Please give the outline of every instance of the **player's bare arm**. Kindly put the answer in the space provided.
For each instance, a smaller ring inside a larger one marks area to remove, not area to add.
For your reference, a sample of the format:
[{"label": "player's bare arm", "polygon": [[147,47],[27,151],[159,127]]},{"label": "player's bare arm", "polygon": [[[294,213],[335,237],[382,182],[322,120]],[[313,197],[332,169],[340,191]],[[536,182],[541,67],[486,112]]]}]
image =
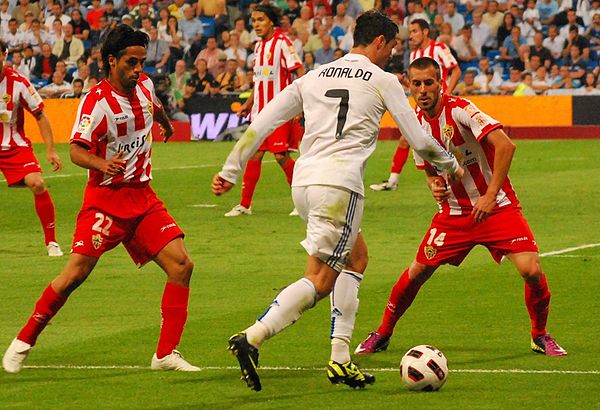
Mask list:
[{"label": "player's bare arm", "polygon": [[486,193],[478,198],[473,208],[472,214],[476,221],[480,222],[484,220],[489,216],[496,205],[496,195],[503,185],[508,173],[516,147],[507,135],[500,129],[496,129],[491,132],[485,137],[489,143],[493,146],[495,151],[494,160],[494,165],[492,173],[492,178],[488,186]]},{"label": "player's bare arm", "polygon": [[247,117],[250,113],[252,109],[254,101],[254,90],[253,88],[248,98],[244,104],[243,103],[237,113],[237,116],[243,118]]},{"label": "player's bare arm", "polygon": [[99,157],[89,152],[87,148],[77,143],[72,143],[70,146],[70,156],[73,163],[85,169],[94,169],[111,176],[115,176],[124,173],[125,169],[125,162],[122,158],[124,153],[121,151],[114,157],[108,160]]},{"label": "player's bare arm", "polygon": [[50,123],[44,112],[45,111],[41,111],[35,115],[39,130],[45,145],[47,149],[47,158],[49,162],[52,166],[53,171],[57,171],[62,169],[62,162],[60,158],[55,149],[53,139],[53,135]]},{"label": "player's bare arm", "polygon": [[166,113],[163,108],[159,108],[161,109],[156,110],[154,114],[154,120],[160,124],[163,137],[163,141],[165,144],[174,133],[174,129]]},{"label": "player's bare arm", "polygon": [[445,179],[436,172],[432,167],[425,168],[426,176],[428,186],[431,191],[433,196],[437,203],[441,203],[447,200],[448,196],[450,195],[450,191]]},{"label": "player's bare arm", "polygon": [[459,81],[462,74],[462,71],[458,65],[457,65],[450,71],[447,83],[447,88],[444,94],[451,95]]}]

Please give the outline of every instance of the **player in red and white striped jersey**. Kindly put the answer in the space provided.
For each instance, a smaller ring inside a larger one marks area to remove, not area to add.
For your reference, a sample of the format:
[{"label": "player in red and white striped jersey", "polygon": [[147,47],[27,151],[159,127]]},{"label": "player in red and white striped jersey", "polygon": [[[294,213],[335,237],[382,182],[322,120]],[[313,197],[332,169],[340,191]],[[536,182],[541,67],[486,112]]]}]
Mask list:
[{"label": "player in red and white striped jersey", "polygon": [[167,282],[164,290],[161,307],[162,322],[157,350],[150,363],[153,370],[171,370],[194,371],[200,370],[184,360],[177,350],[186,321],[189,296],[189,284],[193,267],[184,245],[182,231],[149,185],[151,178],[151,165],[152,125],[155,120],[162,126],[165,143],[173,133],[173,129],[154,92],[152,81],[142,73],[149,36],[126,25],[119,25],[107,34],[101,49],[103,64],[107,78],[91,89],[81,102],[71,137],[70,156],[75,164],[89,170],[89,180],[85,190],[82,208],[78,214],[71,255],[65,269],[48,286],[37,303],[33,314],[9,347],[3,358],[3,366],[6,371],[15,373],[21,370],[24,360],[47,324],[63,305],[71,293],[88,277],[103,254],[122,242],[135,263],[141,266],[152,259],[167,273]]},{"label": "player in red and white striped jersey", "polygon": [[507,175],[511,164],[515,146],[502,129],[501,124],[481,111],[468,100],[443,95],[440,68],[433,59],[425,57],[415,60],[409,68],[410,89],[417,103],[417,115],[422,126],[433,135],[436,140],[456,156],[465,171],[462,181],[450,184],[445,176],[415,154],[417,167],[426,171],[428,185],[440,207],[420,246],[414,262],[404,272],[393,288],[379,328],[357,347],[356,353],[373,353],[386,349],[397,321],[411,304],[420,288],[442,264],[459,265],[475,245],[486,246],[497,263],[506,258],[511,261],[525,281],[525,301],[531,321],[531,347],[533,351],[551,356],[561,356],[567,354],[546,331],[551,296],[540,262],[536,240],[520,210],[519,203]]},{"label": "player in red and white striped jersey", "polygon": [[42,99],[26,78],[14,70],[3,65],[7,55],[7,46],[4,42],[0,41],[0,114],[0,170],[3,174],[9,187],[19,187],[26,186],[33,192],[35,209],[42,226],[44,233],[46,246],[49,256],[62,256],[63,254],[56,240],[55,225],[55,210],[53,202],[42,177],[42,170],[24,130],[24,110],[29,111],[36,119],[43,140],[47,149],[47,158],[54,171],[60,170],[62,166],[61,160],[55,150],[51,126],[43,110],[44,106]]},{"label": "player in red and white striped jersey", "polygon": [[[412,50],[410,54],[410,63],[421,57],[429,57],[435,60],[440,66],[442,70],[442,87],[445,94],[451,95],[461,76],[461,70],[457,62],[446,45],[435,41],[429,37],[430,31],[430,26],[424,19],[415,19],[410,23],[409,30],[409,42]],[[409,144],[402,135],[393,158],[390,174],[387,180],[379,184],[374,184],[369,187],[376,191],[391,191],[396,190],[401,172],[408,158],[409,152]]]},{"label": "player in red and white striped jersey", "polygon": [[[277,7],[261,3],[252,13],[252,21],[253,27],[260,39],[255,45],[254,76],[254,87],[251,95],[237,114],[244,117],[251,113],[251,119],[255,117],[274,97],[293,81],[293,76],[299,77],[305,74],[304,67],[296,53],[290,40],[278,27],[280,11]],[[240,203],[224,215],[229,217],[251,214],[251,205],[253,194],[261,173],[262,159],[266,151],[271,151],[286,175],[288,183],[291,184],[295,162],[289,155],[290,145],[298,145],[294,135],[298,128],[293,120],[284,124],[272,133],[248,162],[244,172]]]}]

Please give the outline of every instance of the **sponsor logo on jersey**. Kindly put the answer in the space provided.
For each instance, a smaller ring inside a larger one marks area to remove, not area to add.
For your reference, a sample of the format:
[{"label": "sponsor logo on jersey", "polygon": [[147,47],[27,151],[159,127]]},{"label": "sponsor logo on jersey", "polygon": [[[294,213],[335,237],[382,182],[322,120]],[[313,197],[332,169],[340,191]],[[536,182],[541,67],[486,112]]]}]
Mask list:
[{"label": "sponsor logo on jersey", "polygon": [[530,239],[526,236],[517,238],[511,240],[511,244],[515,243],[516,242],[527,241]]},{"label": "sponsor logo on jersey", "polygon": [[84,246],[84,241],[80,240],[81,241],[77,241],[73,246],[73,248],[80,247]]},{"label": "sponsor logo on jersey", "polygon": [[85,115],[82,115],[80,121],[78,125],[77,132],[80,133],[86,133],[91,127],[93,119],[90,115],[83,114]]},{"label": "sponsor logo on jersey", "polygon": [[96,235],[92,235],[92,242],[94,249],[99,249],[102,244],[103,240],[102,236],[99,234],[94,234]]},{"label": "sponsor logo on jersey", "polygon": [[120,115],[116,117],[115,118],[115,122],[120,123],[127,121],[129,118],[130,117],[126,114],[122,114],[124,115]]},{"label": "sponsor logo on jersey", "polygon": [[479,111],[479,110],[471,104],[470,104],[465,107],[464,106],[464,111],[471,117],[480,112]]},{"label": "sponsor logo on jersey", "polygon": [[6,104],[8,104],[11,100],[12,99],[11,95],[7,94],[4,94],[2,97],[2,101]]},{"label": "sponsor logo on jersey", "polygon": [[427,246],[424,248],[424,252],[427,259],[430,260],[437,254],[437,250],[432,246]]},{"label": "sponsor logo on jersey", "polygon": [[488,123],[484,116],[480,113],[478,113],[472,118],[482,127],[484,127]]},{"label": "sponsor logo on jersey", "polygon": [[452,125],[446,124],[442,127],[442,132],[443,136],[446,141],[451,141],[454,135],[454,129]]},{"label": "sponsor logo on jersey", "polygon": [[160,228],[161,233],[162,233],[166,230],[177,226],[175,223],[171,223],[169,224],[164,226]]}]

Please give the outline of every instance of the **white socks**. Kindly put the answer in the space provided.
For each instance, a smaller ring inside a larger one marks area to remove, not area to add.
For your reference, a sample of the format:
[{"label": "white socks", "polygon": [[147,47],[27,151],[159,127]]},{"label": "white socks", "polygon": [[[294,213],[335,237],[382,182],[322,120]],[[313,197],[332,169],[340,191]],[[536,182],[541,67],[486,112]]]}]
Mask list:
[{"label": "white socks", "polygon": [[254,324],[245,330],[248,342],[254,347],[259,348],[264,341],[278,333],[299,319],[303,312],[314,306],[317,300],[317,295],[316,290],[312,282],[306,278],[302,278],[288,286],[278,295],[265,312]]},{"label": "white socks", "polygon": [[388,180],[388,185],[397,185],[399,181],[400,175],[399,173],[395,173],[391,172],[389,177]]},{"label": "white socks", "polygon": [[359,288],[363,275],[359,273],[346,270],[342,270],[335,283],[334,288],[330,296],[331,306],[331,339],[332,349],[330,359],[339,363],[345,363],[350,361],[350,355],[349,346],[353,331],[357,309],[359,304],[358,293]]}]

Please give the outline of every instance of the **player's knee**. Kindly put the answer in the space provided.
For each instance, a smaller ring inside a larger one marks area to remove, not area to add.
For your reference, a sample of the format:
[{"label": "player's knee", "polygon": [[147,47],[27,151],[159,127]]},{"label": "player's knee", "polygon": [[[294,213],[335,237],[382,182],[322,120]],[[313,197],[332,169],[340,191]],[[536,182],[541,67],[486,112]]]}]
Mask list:
[{"label": "player's knee", "polygon": [[290,158],[288,153],[277,153],[276,155],[275,153],[275,158],[279,165],[282,166],[287,162]]},{"label": "player's knee", "polygon": [[310,278],[310,279],[314,286],[317,294],[317,299],[320,300],[326,297],[330,294],[333,288],[335,281],[330,279],[331,278],[317,277]]},{"label": "player's knee", "polygon": [[188,286],[191,278],[194,266],[192,261],[189,256],[185,255],[173,263],[169,270],[168,275],[171,280],[179,284],[183,285]]},{"label": "player's knee", "polygon": [[45,181],[41,178],[34,178],[27,182],[28,186],[35,195],[43,193],[46,189]]},{"label": "player's knee", "polygon": [[408,272],[410,280],[422,285],[431,277],[435,270],[435,268],[419,263],[414,261],[411,265]]},{"label": "player's knee", "polygon": [[519,272],[524,280],[529,281],[533,281],[537,282],[541,279],[543,272],[539,260],[535,259],[530,262],[523,268]]},{"label": "player's knee", "polygon": [[364,273],[367,267],[368,263],[368,252],[364,251],[356,255],[352,255],[348,260],[344,269],[360,273]]}]

